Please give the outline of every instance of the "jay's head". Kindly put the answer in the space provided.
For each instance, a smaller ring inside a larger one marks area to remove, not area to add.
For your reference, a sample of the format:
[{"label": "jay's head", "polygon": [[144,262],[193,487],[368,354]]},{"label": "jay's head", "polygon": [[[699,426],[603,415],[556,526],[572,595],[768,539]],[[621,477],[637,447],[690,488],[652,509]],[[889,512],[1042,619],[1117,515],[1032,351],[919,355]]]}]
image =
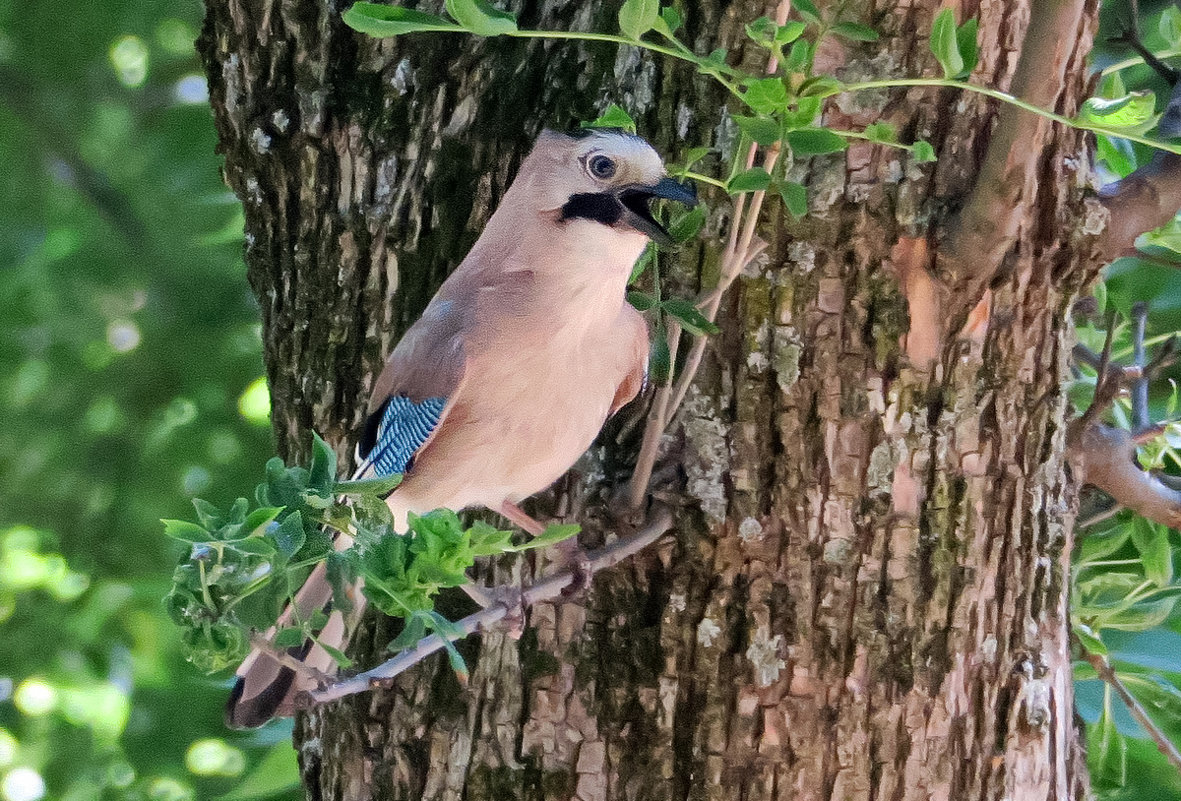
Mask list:
[{"label": "jay's head", "polygon": [[691,206],[696,204],[696,191],[691,183],[681,183],[667,176],[662,161],[650,144],[641,137],[615,129],[586,129],[572,134],[544,131],[522,167],[517,183],[544,212],[557,212],[559,221],[589,220],[618,230],[638,232],[662,244],[672,244],[668,233],[653,217],[649,205],[654,198],[663,198]]}]

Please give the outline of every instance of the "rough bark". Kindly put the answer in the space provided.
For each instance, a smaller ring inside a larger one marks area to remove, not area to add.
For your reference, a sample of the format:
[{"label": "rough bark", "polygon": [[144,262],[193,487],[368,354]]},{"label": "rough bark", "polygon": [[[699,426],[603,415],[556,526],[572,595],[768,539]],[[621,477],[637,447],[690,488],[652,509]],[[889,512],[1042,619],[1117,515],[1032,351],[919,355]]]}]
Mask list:
[{"label": "rough bark", "polygon": [[[971,187],[997,116],[994,103],[951,91],[910,90],[831,100],[827,120],[838,128],[888,119],[905,135],[930,139],[941,156],[937,165],[915,165],[897,151],[858,143],[845,154],[795,163],[791,174],[809,186],[810,215],[797,225],[772,205],[763,225],[772,253],[738,281],[723,306],[722,332],[665,443],[659,488],[682,502],[675,543],[598,577],[587,596],[532,609],[520,641],[492,632],[465,647],[475,669],[464,688],[438,659],[400,678],[394,687],[316,710],[297,721],[296,738],[309,797],[328,799],[1062,799],[1082,797],[1086,780],[1072,707],[1066,582],[1075,497],[1063,460],[1070,300],[1085,280],[1087,152],[1079,134],[1055,129],[1041,155],[1034,195],[990,295],[991,313],[923,358],[917,332],[901,347],[936,249]],[[280,454],[299,456],[313,427],[350,454],[369,383],[385,352],[474,239],[541,125],[565,127],[615,100],[637,113],[642,129],[665,154],[706,142],[727,150],[733,134],[718,89],[685,68],[612,46],[423,35],[376,42],[345,29],[333,4],[308,0],[211,0],[201,42],[228,180],[246,206],[247,270],[263,312],[265,348]],[[821,63],[849,80],[934,72],[923,38],[939,3],[882,4],[856,0],[844,12],[884,31],[881,43],[825,44]],[[636,429],[616,423],[575,473],[534,507],[539,515],[564,513],[585,523],[590,544],[610,530],[601,508],[635,453]],[[978,82],[1007,87],[1030,15],[1023,1],[966,2],[961,15],[981,14]],[[770,10],[755,1],[684,3],[690,39],[700,53],[725,45],[753,70],[761,54],[743,45],[743,23]],[[605,30],[614,26],[614,2],[512,2],[524,26]],[[705,243],[673,258],[674,284],[689,295],[713,280],[720,248],[709,236],[726,223],[724,198],[713,196]],[[1058,110],[1072,114],[1083,95],[1094,2],[1077,30],[1055,31],[1072,53]],[[391,625],[378,619],[356,645],[361,661],[379,659]],[[501,582],[545,567],[508,561],[485,568]]]}]

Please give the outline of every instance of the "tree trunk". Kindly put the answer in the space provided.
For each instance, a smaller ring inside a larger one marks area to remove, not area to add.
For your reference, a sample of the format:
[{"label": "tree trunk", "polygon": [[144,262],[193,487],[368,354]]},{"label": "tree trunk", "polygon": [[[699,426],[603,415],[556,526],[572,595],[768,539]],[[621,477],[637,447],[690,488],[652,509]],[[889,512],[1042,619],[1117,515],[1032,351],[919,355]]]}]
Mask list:
[{"label": "tree trunk", "polygon": [[[1002,272],[962,333],[944,342],[925,338],[933,251],[955,224],[995,130],[996,103],[953,90],[911,89],[831,98],[825,122],[852,130],[882,119],[936,146],[939,163],[919,166],[902,151],[857,142],[844,154],[797,160],[790,174],[808,186],[810,214],[797,224],[769,202],[760,229],[772,248],[730,291],[700,376],[664,442],[657,484],[680,504],[673,541],[597,577],[585,595],[532,608],[520,640],[493,631],[464,646],[474,670],[466,687],[436,658],[401,676],[393,686],[302,714],[295,735],[309,798],[322,799],[1023,799],[1082,798],[1087,781],[1072,698],[1067,593],[1075,494],[1064,464],[1069,305],[1090,275],[1081,247],[1089,160],[1081,134],[1055,127],[1045,139],[1035,184],[1011,192],[1027,208]],[[670,158],[699,143],[729,151],[735,133],[718,87],[686,68],[625,47],[425,34],[376,42],[344,28],[336,4],[308,0],[211,0],[201,41],[228,180],[245,205],[248,275],[259,300],[279,452],[300,458],[313,428],[351,455],[372,378],[399,335],[470,246],[542,125],[564,129],[615,101],[633,111],[647,137]],[[849,80],[937,73],[924,39],[940,3],[850,0],[842,15],[882,31],[879,43],[825,42],[817,68]],[[641,402],[615,423],[567,481],[535,503],[538,515],[577,518],[592,545],[611,529],[602,507],[634,460]],[[1013,75],[1034,0],[964,1],[959,19],[980,13],[980,58],[973,81],[1005,89]],[[770,11],[760,3],[687,0],[682,5],[693,49],[731,48],[731,61],[759,70],[765,52],[746,43],[743,24]],[[670,258],[674,290],[689,297],[714,282],[730,205],[722,195],[705,193],[711,211],[703,242]],[[511,1],[523,27],[612,31],[616,2]],[[1068,60],[1056,110],[1071,115],[1084,95],[1096,2],[1089,0],[1073,28],[1046,31]],[[379,661],[392,626],[376,620],[353,647],[362,663]],[[541,574],[546,566],[506,560],[485,570],[499,582]]]}]

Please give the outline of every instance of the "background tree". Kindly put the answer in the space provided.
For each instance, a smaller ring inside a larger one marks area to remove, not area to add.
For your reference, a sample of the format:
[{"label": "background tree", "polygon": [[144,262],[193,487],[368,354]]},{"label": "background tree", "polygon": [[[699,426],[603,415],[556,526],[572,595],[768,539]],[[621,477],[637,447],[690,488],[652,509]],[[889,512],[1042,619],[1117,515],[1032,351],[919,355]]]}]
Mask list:
[{"label": "background tree", "polygon": [[[675,541],[599,579],[588,598],[534,606],[521,642],[495,632],[481,636],[469,685],[460,688],[441,661],[398,678],[389,689],[312,711],[296,727],[302,768],[311,796],[328,798],[1081,797],[1086,779],[1073,711],[1067,594],[1076,487],[1066,466],[1070,305],[1101,264],[1173,214],[1107,205],[1120,225],[1092,225],[1100,208],[1085,190],[1089,160],[1085,136],[1011,107],[955,92],[913,90],[838,97],[827,104],[826,125],[857,130],[883,119],[933,143],[941,160],[926,168],[888,148],[857,142],[844,155],[797,159],[791,170],[808,188],[808,217],[797,223],[771,208],[761,222],[772,255],[748,270],[724,302],[720,334],[662,451],[659,492],[679,507]],[[456,43],[446,35],[378,42],[357,38],[326,5],[253,9],[213,1],[201,42],[230,183],[245,203],[250,280],[263,303],[265,352],[281,452],[295,455],[313,427],[351,451],[369,378],[395,336],[470,244],[539,128],[589,117],[606,100],[621,100],[664,153],[705,142],[727,153],[734,135],[718,85],[632,48],[498,39]],[[1097,24],[1095,2],[1061,1],[980,8],[976,83],[1008,89],[1026,101],[1073,117],[1088,94],[1086,59]],[[879,30],[880,41],[824,39],[816,67],[841,79],[914,77],[937,68],[924,41],[938,6],[845,3],[822,9],[822,28],[843,19]],[[538,514],[578,518],[595,538],[610,530],[603,505],[624,476],[636,444],[626,428],[607,435],[579,474],[537,505]],[[752,69],[765,55],[747,39],[743,25],[770,10],[757,3],[685,3],[686,38],[702,54],[720,46]],[[615,5],[543,3],[511,6],[529,28],[613,30]],[[673,259],[671,282],[685,294],[710,288],[723,244],[708,236]],[[381,622],[360,644],[361,659],[377,660],[387,635]],[[710,233],[725,222],[725,198],[711,197]]]}]

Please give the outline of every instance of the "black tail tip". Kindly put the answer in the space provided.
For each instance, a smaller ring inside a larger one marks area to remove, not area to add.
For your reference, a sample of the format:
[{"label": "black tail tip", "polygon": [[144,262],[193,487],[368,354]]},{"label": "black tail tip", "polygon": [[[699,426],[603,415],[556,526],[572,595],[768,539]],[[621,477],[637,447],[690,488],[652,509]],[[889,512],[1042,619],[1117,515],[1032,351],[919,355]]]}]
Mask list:
[{"label": "black tail tip", "polygon": [[276,717],[280,706],[286,697],[294,679],[294,671],[284,668],[275,680],[263,690],[249,699],[243,700],[246,680],[240,676],[236,680],[225,708],[225,723],[228,728],[239,730],[259,728]]}]

